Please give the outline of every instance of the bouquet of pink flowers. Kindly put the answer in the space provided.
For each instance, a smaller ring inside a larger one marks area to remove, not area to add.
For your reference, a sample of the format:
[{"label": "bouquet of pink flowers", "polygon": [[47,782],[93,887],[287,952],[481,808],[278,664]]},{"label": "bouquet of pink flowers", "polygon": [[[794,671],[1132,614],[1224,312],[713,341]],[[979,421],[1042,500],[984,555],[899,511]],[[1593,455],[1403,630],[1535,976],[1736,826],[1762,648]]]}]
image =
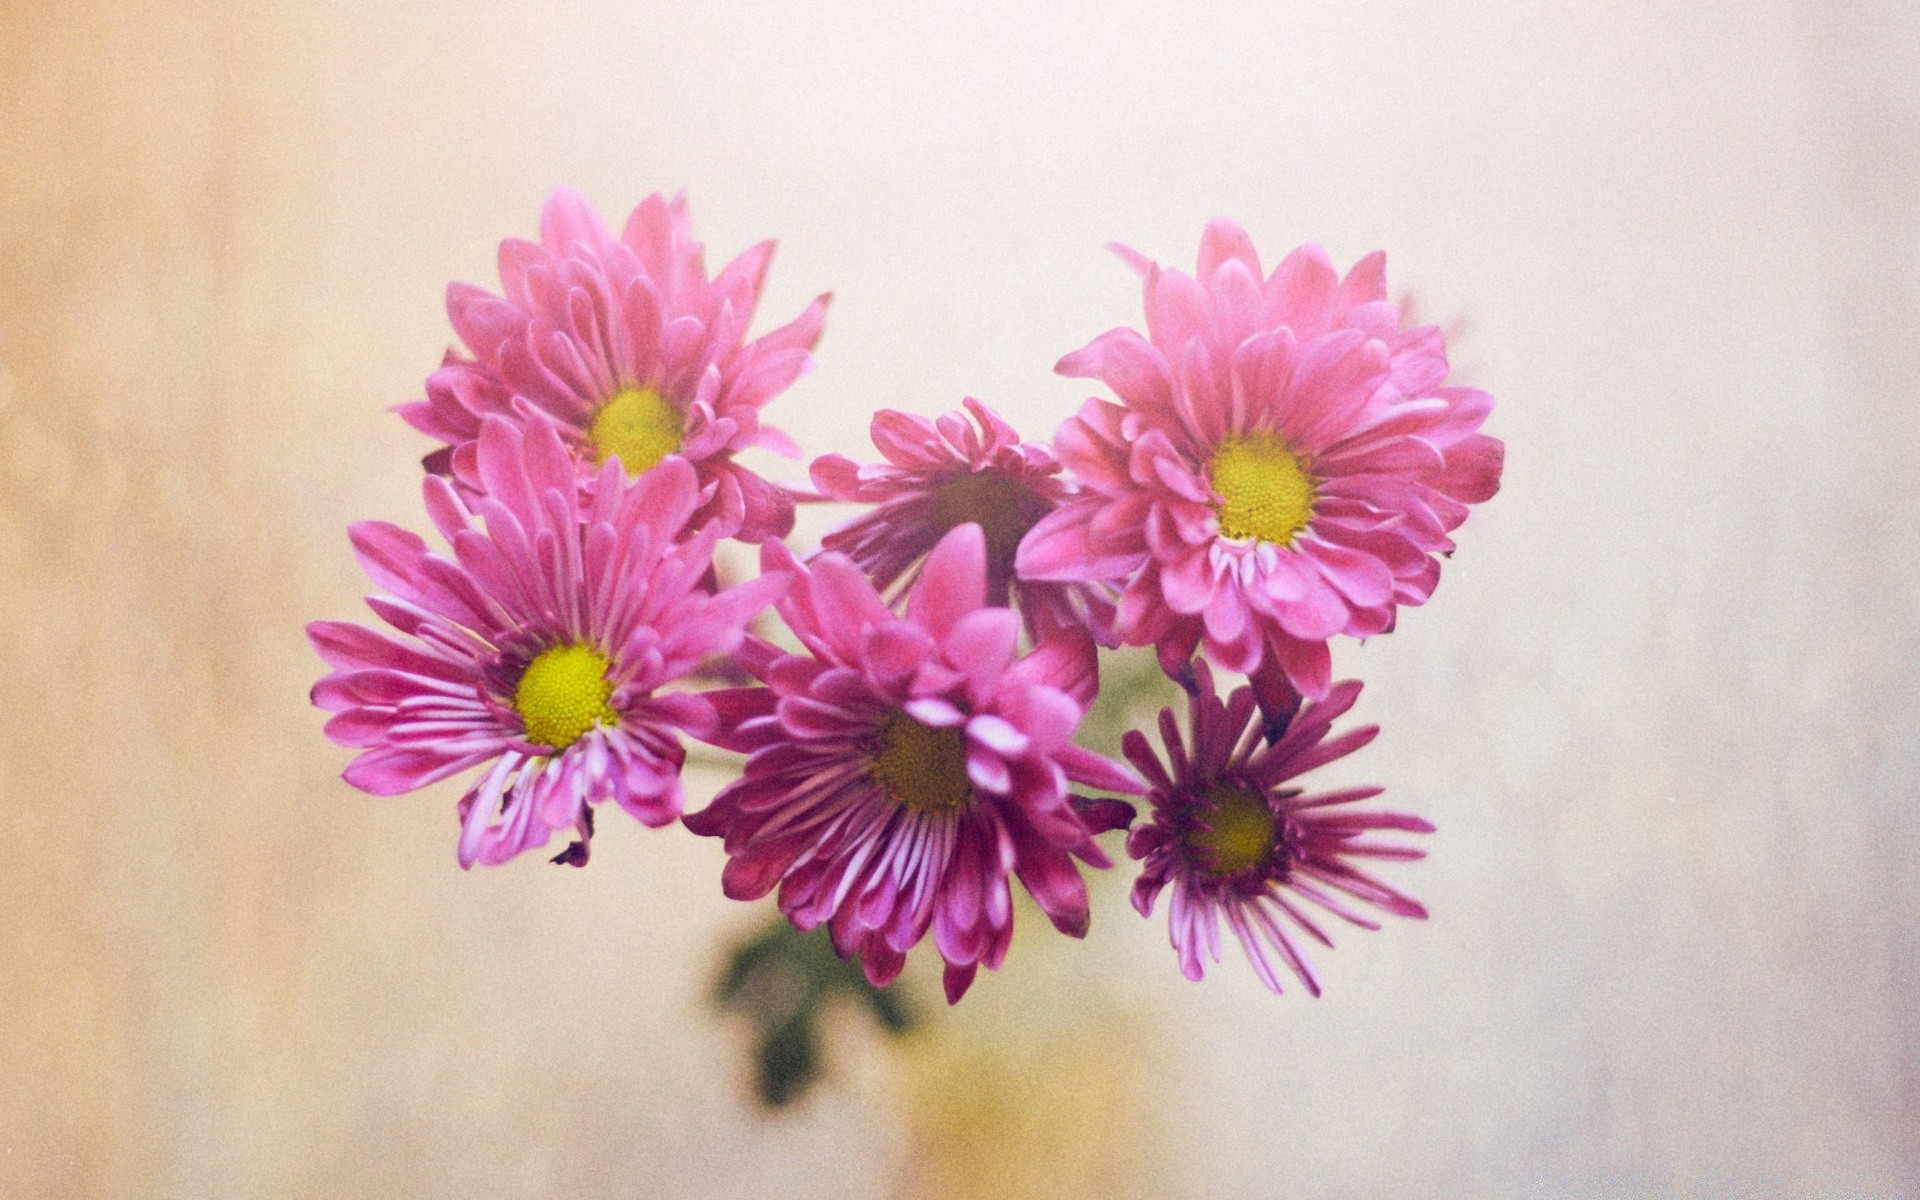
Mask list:
[{"label": "bouquet of pink flowers", "polygon": [[[1219,958],[1223,919],[1266,986],[1280,992],[1283,968],[1319,994],[1302,940],[1330,945],[1328,917],[1375,929],[1374,912],[1424,918],[1420,904],[1367,872],[1366,861],[1423,855],[1386,835],[1432,831],[1420,817],[1365,806],[1376,786],[1308,794],[1301,776],[1370,742],[1375,726],[1332,732],[1361,687],[1332,681],[1328,640],[1390,632],[1399,607],[1426,601],[1470,506],[1496,493],[1504,447],[1479,430],[1492,405],[1486,392],[1452,385],[1441,329],[1403,326],[1375,252],[1340,276],[1319,246],[1298,248],[1267,273],[1244,231],[1225,219],[1207,225],[1192,276],[1118,249],[1144,282],[1145,330],[1113,329],[1059,361],[1060,374],[1100,380],[1114,397],[1090,399],[1045,442],[1029,442],[979,400],[934,419],[884,410],[871,420],[879,464],[815,458],[807,494],[764,480],[735,461],[747,447],[802,454],[761,410],[811,367],[828,297],[777,329],[747,340],[773,246],[756,244],[709,279],[682,199],[647,198],[616,237],[577,194],[556,192],[542,212],[539,243],[508,239],[499,249],[500,294],[454,283],[447,310],[461,342],[400,415],[443,446],[425,458],[424,504],[445,548],[386,522],[360,522],[350,532],[386,630],[322,620],[308,634],[331,670],[312,690],[333,741],[360,750],[344,778],[371,794],[395,795],[471,771],[459,808],[459,863],[494,865],[568,837],[555,863],[588,864],[596,809],[610,802],[641,823],[725,839],[724,893],[746,901],[777,891],[779,911],[800,931],[826,926],[833,950],[883,988],[930,932],[951,1003],[1008,953],[1015,878],[1060,932],[1083,936],[1091,914],[1082,869],[1113,866],[1096,837],[1120,829],[1140,867],[1132,902],[1147,917],[1168,886],[1171,943],[1189,979]],[[1130,767],[1075,743],[1101,685],[1100,647],[1146,646],[1187,694],[1185,734],[1171,709],[1122,742]],[[700,812],[682,813],[687,737],[746,756],[738,777]],[[804,557],[787,546],[797,499],[868,505]],[[713,556],[725,538],[759,545],[758,577],[722,587]],[[778,643],[753,631],[770,605],[792,636]],[[720,661],[747,686],[699,689]],[[1223,696],[1216,669],[1247,680]]]}]

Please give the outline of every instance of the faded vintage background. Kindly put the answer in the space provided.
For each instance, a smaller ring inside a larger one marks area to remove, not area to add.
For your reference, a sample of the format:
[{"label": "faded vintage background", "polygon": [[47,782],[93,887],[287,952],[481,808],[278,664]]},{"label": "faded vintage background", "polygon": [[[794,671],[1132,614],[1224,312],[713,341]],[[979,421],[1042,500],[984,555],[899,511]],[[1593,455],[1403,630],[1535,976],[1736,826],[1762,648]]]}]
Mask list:
[{"label": "faded vintage background", "polygon": [[[10,1196],[1920,1196],[1920,405],[1920,11],[1902,1],[1040,4],[33,0],[0,7],[0,1193]],[[617,218],[648,190],[686,188],[712,254],[779,235],[767,315],[837,292],[817,370],[773,410],[813,450],[863,454],[865,415],[882,404],[933,412],[978,393],[1038,435],[1087,393],[1048,372],[1056,356],[1139,312],[1133,278],[1100,248],[1110,238],[1189,263],[1207,216],[1236,215],[1270,256],[1313,238],[1345,263],[1378,245],[1426,315],[1458,321],[1457,365],[1500,398],[1490,429],[1510,444],[1505,492],[1474,515],[1434,602],[1336,663],[1370,683],[1360,712],[1386,733],[1346,767],[1439,824],[1430,859],[1398,873],[1435,913],[1322,953],[1329,995],[1269,997],[1237,960],[1197,987],[1110,885],[1086,946],[1034,939],[927,1036],[890,1045],[849,1014],[833,1027],[831,1080],[790,1114],[758,1112],[745,1079],[746,1030],[705,1007],[720,945],[760,916],[719,896],[716,844],[608,820],[591,868],[456,869],[454,788],[381,801],[348,790],[305,691],[318,672],[302,623],[363,613],[344,526],[367,516],[421,525],[414,463],[427,445],[386,410],[413,395],[451,334],[439,304],[449,277],[491,284],[495,242],[531,232],[544,192],[568,183]]]}]

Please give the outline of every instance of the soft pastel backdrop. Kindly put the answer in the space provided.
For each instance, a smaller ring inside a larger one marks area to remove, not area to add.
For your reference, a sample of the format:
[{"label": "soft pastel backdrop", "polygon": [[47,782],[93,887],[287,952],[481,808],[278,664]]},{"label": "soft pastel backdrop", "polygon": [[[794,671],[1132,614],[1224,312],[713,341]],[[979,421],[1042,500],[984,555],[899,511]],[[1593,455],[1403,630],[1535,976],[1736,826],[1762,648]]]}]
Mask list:
[{"label": "soft pastel backdrop", "polygon": [[[1036,1194],[1122,1196],[1920,1195],[1920,213],[1920,11],[1902,2],[1032,4],[16,0],[0,10],[0,1195],[129,1197]],[[570,183],[616,218],[649,190],[686,188],[713,254],[778,235],[768,315],[836,291],[818,370],[771,410],[811,450],[862,454],[872,408],[938,411],[976,393],[1039,436],[1088,392],[1048,373],[1057,356],[1139,312],[1133,278],[1100,247],[1111,238],[1186,264],[1212,214],[1237,216],[1271,257],[1314,238],[1344,263],[1377,246],[1425,315],[1455,321],[1457,367],[1500,399],[1490,427],[1510,444],[1505,491],[1471,518],[1434,601],[1335,664],[1368,680],[1360,712],[1387,732],[1335,776],[1376,781],[1440,826],[1429,861],[1396,872],[1435,913],[1322,953],[1329,995],[1270,997],[1236,961],[1199,987],[1180,980],[1163,935],[1105,890],[1086,946],[1029,939],[952,1021],[902,1048],[849,1015],[831,1031],[832,1078],[791,1114],[761,1115],[745,1079],[746,1030],[705,1007],[720,945],[760,916],[719,896],[717,845],[608,819],[589,870],[455,868],[454,788],[383,801],[349,791],[304,694],[319,670],[301,624],[364,612],[343,528],[360,517],[422,525],[414,464],[427,445],[386,410],[413,395],[449,337],[440,297],[449,277],[490,284],[496,240],[530,233],[546,190]]]}]

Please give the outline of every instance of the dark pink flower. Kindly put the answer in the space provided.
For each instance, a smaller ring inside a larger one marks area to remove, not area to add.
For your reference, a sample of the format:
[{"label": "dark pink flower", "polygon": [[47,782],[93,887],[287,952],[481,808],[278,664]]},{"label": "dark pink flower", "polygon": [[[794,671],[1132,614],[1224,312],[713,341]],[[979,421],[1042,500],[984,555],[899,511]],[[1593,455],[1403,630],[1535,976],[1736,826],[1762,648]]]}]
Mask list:
[{"label": "dark pink flower", "polygon": [[1014,606],[1022,613],[1034,642],[1079,627],[1106,641],[1112,618],[1112,589],[1099,585],[1027,581],[1015,577],[1015,551],[1028,530],[1073,493],[1053,452],[1044,445],[1022,442],[1017,432],[985,404],[966,397],[967,415],[953,410],[934,420],[889,409],[874,414],[871,439],[887,462],[863,466],[835,453],[819,457],[810,466],[814,486],[833,499],[879,505],[824,537],[823,549],[848,554],[884,594],[911,584],[927,554],[948,531],[965,522],[977,522],[986,534],[987,603]]},{"label": "dark pink flower", "polygon": [[734,899],[756,899],[779,885],[779,907],[801,930],[827,923],[839,953],[860,959],[869,980],[881,987],[899,975],[906,952],[930,930],[942,958],[949,1001],[964,995],[980,965],[998,968],[1010,944],[1013,915],[1008,874],[1016,875],[1059,930],[1080,937],[1089,922],[1087,891],[1073,858],[1101,868],[1111,865],[1092,834],[1128,823],[1133,811],[1123,801],[1087,801],[1068,794],[1068,782],[1137,795],[1141,786],[1130,771],[1070,741],[1096,688],[1093,644],[1082,634],[1065,634],[1018,658],[1018,617],[1008,608],[985,606],[986,542],[979,525],[965,523],[934,547],[897,617],[849,557],[827,551],[803,566],[778,541],[763,544],[762,569],[794,577],[778,609],[808,651],[796,656],[748,637],[738,657],[767,686],[708,693],[721,718],[709,741],[750,755],[741,778],[685,823],[697,833],[726,838],[725,892]]},{"label": "dark pink flower", "polygon": [[700,586],[724,526],[711,522],[689,537],[689,523],[705,498],[687,461],[671,456],[630,484],[610,462],[589,490],[578,487],[576,466],[550,422],[536,419],[519,426],[489,417],[478,433],[475,469],[485,494],[464,502],[447,480],[430,474],[422,485],[430,516],[454,551],[451,558],[432,552],[416,534],[382,522],[361,522],[350,530],[356,554],[382,594],[367,603],[398,635],[343,622],[310,623],[308,637],[333,670],[313,688],[313,703],[331,712],[327,736],[363,751],[345,771],[347,782],[379,796],[407,792],[485,763],[492,765],[460,802],[459,862],[495,864],[547,843],[553,831],[574,828],[580,841],[558,860],[584,865],[592,827],[590,806],[611,799],[647,826],[669,824],[682,810],[680,731],[707,732],[715,717],[701,695],[655,691],[692,671],[705,656],[733,649],[746,625],[786,584],[778,573],[713,595]]},{"label": "dark pink flower", "polygon": [[539,244],[509,238],[498,250],[503,297],[459,282],[447,289],[448,316],[473,357],[453,355],[427,382],[427,398],[399,408],[408,423],[449,445],[428,461],[470,487],[479,488],[474,455],[483,419],[490,415],[518,421],[535,412],[555,420],[589,478],[605,462],[619,457],[631,477],[673,454],[691,462],[709,496],[699,520],[715,515],[730,518],[744,541],[784,535],[793,525],[792,496],[734,462],[736,452],[756,445],[798,458],[799,451],[785,434],[760,422],[760,408],[810,369],[828,297],[820,296],[794,322],[745,342],[774,247],[771,241],[751,246],[709,281],[700,244],[692,239],[684,198],[649,197],[637,207],[616,239],[582,197],[565,189],[551,195],[542,214]]},{"label": "dark pink flower", "polygon": [[1385,290],[1382,254],[1368,255],[1342,281],[1319,246],[1299,248],[1266,276],[1244,230],[1217,219],[1205,230],[1195,278],[1123,252],[1145,278],[1147,337],[1127,328],[1110,331],[1057,364],[1064,376],[1101,378],[1120,401],[1089,400],[1058,432],[1054,447],[1083,490],[1028,533],[1016,560],[1023,578],[1120,583],[1119,632],[1129,644],[1158,646],[1170,672],[1181,673],[1198,645],[1219,665],[1238,672],[1280,671],[1306,696],[1324,696],[1331,678],[1327,639],[1341,633],[1362,637],[1392,629],[1397,606],[1425,602],[1468,506],[1496,492],[1504,454],[1501,442],[1477,432],[1493,402],[1482,390],[1444,386],[1449,367],[1437,327],[1403,329]]},{"label": "dark pink flower", "polygon": [[1427,912],[1419,903],[1358,869],[1350,859],[1421,859],[1425,851],[1371,841],[1375,831],[1433,832],[1433,827],[1420,817],[1385,811],[1355,811],[1345,806],[1380,795],[1381,787],[1361,787],[1309,796],[1289,781],[1370,743],[1379,730],[1369,725],[1326,740],[1332,722],[1350,708],[1362,689],[1357,681],[1333,686],[1325,700],[1281,717],[1285,732],[1269,743],[1250,687],[1238,688],[1224,704],[1216,694],[1211,673],[1203,660],[1195,665],[1196,692],[1189,697],[1191,744],[1183,743],[1171,708],[1162,711],[1159,724],[1168,755],[1165,766],[1138,730],[1125,735],[1124,752],[1149,780],[1153,816],[1130,833],[1127,850],[1145,864],[1133,890],[1133,903],[1143,916],[1151,916],[1157,894],[1171,882],[1170,939],[1188,979],[1203,978],[1202,950],[1216,963],[1220,957],[1219,919],[1224,917],[1265,985],[1277,993],[1282,990],[1274,957],[1285,963],[1314,996],[1322,990],[1288,926],[1332,947],[1309,905],[1371,930],[1379,925],[1356,907],[1356,901],[1403,917],[1424,918]]}]

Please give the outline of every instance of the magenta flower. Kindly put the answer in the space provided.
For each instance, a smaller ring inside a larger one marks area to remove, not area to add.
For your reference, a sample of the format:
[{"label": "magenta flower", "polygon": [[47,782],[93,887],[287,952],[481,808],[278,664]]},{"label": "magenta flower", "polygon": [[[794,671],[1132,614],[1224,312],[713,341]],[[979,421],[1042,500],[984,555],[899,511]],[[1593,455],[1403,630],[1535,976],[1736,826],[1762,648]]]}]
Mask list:
[{"label": "magenta flower", "polygon": [[648,197],[635,209],[617,240],[582,197],[564,189],[551,195],[542,214],[539,245],[510,238],[498,250],[504,298],[459,282],[447,289],[448,316],[473,358],[454,355],[427,380],[427,399],[399,407],[408,423],[449,445],[427,462],[471,488],[479,488],[474,448],[487,415],[518,421],[535,411],[556,420],[587,477],[615,457],[635,476],[673,454],[695,466],[703,489],[713,488],[699,521],[717,515],[733,520],[743,541],[785,535],[794,520],[792,496],[734,462],[736,452],[755,445],[798,458],[799,450],[785,434],[760,422],[759,409],[810,369],[828,297],[820,296],[796,320],[751,342],[744,342],[774,247],[771,241],[753,245],[708,281],[700,244],[692,239],[684,198]]},{"label": "magenta flower", "polygon": [[911,585],[931,548],[950,530],[969,521],[981,525],[986,540],[987,603],[1000,606],[1015,604],[1036,644],[1066,630],[1083,629],[1106,642],[1113,617],[1112,590],[1102,585],[1018,580],[1014,567],[1015,552],[1026,532],[1073,493],[1053,452],[1043,445],[1022,442],[1017,432],[986,405],[970,397],[962,401],[969,415],[953,410],[934,420],[888,409],[876,413],[871,424],[872,441],[888,462],[863,466],[835,453],[819,457],[810,466],[814,486],[833,499],[879,505],[825,536],[822,548],[847,554],[884,593]]},{"label": "magenta flower", "polygon": [[1402,329],[1384,288],[1383,255],[1368,255],[1342,281],[1319,246],[1296,249],[1267,277],[1244,231],[1217,219],[1204,232],[1196,278],[1122,252],[1144,276],[1147,336],[1117,328],[1059,362],[1060,374],[1103,379],[1120,401],[1090,400],[1058,430],[1055,448],[1084,491],[1038,524],[1023,541],[1016,562],[1023,578],[1122,583],[1118,630],[1129,644],[1158,646],[1170,673],[1182,673],[1197,646],[1227,670],[1280,672],[1303,694],[1322,697],[1331,681],[1327,638],[1342,633],[1362,637],[1392,629],[1397,606],[1425,602],[1468,506],[1496,492],[1504,454],[1500,441],[1478,433],[1492,399],[1477,389],[1448,387],[1444,337],[1436,327]]},{"label": "magenta flower", "polygon": [[1089,922],[1087,891],[1073,858],[1103,869],[1111,864],[1091,835],[1131,821],[1131,805],[1071,797],[1067,782],[1138,795],[1142,785],[1127,769],[1070,742],[1096,687],[1093,645],[1083,634],[1063,635],[1017,658],[1018,618],[1010,609],[986,606],[986,540],[978,524],[964,524],[949,532],[932,551],[898,618],[848,557],[827,551],[802,567],[778,541],[762,545],[762,569],[794,577],[778,609],[809,652],[795,656],[748,637],[738,657],[767,686],[708,693],[721,718],[712,742],[750,755],[741,778],[684,823],[698,834],[725,837],[724,890],[733,899],[756,899],[779,885],[779,907],[803,931],[825,922],[841,955],[860,958],[868,980],[883,987],[900,973],[906,952],[932,928],[950,1003],[965,993],[981,964],[996,970],[1010,944],[1013,914],[1008,874],[1016,875],[1060,931],[1081,937]]},{"label": "magenta flower", "polygon": [[[493,764],[461,801],[460,864],[498,864],[572,826],[580,840],[556,860],[584,866],[592,828],[591,808],[609,798],[649,827],[670,823],[682,809],[680,730],[706,733],[715,719],[711,705],[698,694],[655,694],[711,654],[733,649],[746,622],[773,600],[786,582],[776,573],[714,595],[699,587],[724,526],[711,522],[690,537],[687,526],[704,499],[690,464],[671,456],[630,485],[610,462],[589,490],[578,487],[576,466],[550,422],[536,419],[519,426],[488,417],[478,435],[475,468],[486,494],[465,504],[445,479],[430,474],[422,485],[429,514],[454,551],[451,559],[428,550],[421,537],[384,522],[358,522],[350,533],[361,564],[385,594],[367,602],[399,636],[346,622],[310,623],[308,637],[332,671],[313,688],[313,703],[333,713],[325,731],[335,742],[364,750],[345,771],[346,781],[377,796],[407,792],[487,762]],[[484,532],[470,524],[469,508],[484,521]]]},{"label": "magenta flower", "polygon": [[1170,770],[1137,730],[1126,734],[1123,750],[1151,784],[1152,819],[1131,831],[1127,851],[1145,864],[1133,890],[1134,906],[1150,917],[1159,891],[1171,881],[1170,938],[1187,979],[1203,978],[1202,949],[1216,963],[1220,959],[1219,919],[1223,915],[1265,985],[1278,994],[1282,989],[1272,955],[1279,956],[1315,997],[1322,989],[1287,924],[1329,947],[1333,945],[1302,901],[1367,929],[1380,926],[1353,906],[1355,900],[1403,917],[1425,918],[1421,904],[1356,868],[1349,859],[1419,859],[1425,851],[1367,840],[1377,829],[1429,833],[1434,827],[1420,817],[1385,811],[1354,811],[1343,807],[1381,794],[1380,787],[1359,787],[1307,797],[1288,781],[1371,742],[1379,728],[1368,725],[1325,741],[1332,722],[1350,708],[1362,689],[1356,680],[1333,686],[1326,699],[1287,716],[1286,732],[1270,743],[1263,737],[1252,689],[1242,686],[1223,705],[1203,660],[1196,664],[1196,691],[1190,698],[1191,746],[1183,744],[1171,709],[1162,710],[1160,725]]}]

